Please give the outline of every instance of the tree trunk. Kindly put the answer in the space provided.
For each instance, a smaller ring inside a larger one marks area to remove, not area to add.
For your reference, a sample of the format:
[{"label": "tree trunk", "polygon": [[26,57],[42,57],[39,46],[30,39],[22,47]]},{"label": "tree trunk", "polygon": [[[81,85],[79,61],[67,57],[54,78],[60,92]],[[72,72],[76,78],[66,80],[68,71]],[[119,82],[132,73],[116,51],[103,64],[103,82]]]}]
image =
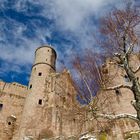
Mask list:
[{"label": "tree trunk", "polygon": [[132,89],[131,87],[132,92],[134,95],[135,103],[133,105],[136,110],[137,114],[137,117],[139,121],[138,122],[139,128],[140,126],[140,86],[139,79],[132,70],[130,66],[129,65],[129,59],[128,61],[129,57],[130,56],[126,55],[123,60],[124,68],[125,71],[129,78],[132,83]]}]

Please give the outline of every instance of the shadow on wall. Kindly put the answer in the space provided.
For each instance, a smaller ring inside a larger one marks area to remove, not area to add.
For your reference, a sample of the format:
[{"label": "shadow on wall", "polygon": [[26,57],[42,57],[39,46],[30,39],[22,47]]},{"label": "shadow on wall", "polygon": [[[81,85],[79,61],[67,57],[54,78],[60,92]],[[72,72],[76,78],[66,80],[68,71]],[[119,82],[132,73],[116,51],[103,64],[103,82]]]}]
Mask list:
[{"label": "shadow on wall", "polygon": [[39,139],[37,140],[44,140],[54,137],[53,132],[51,130],[47,129],[43,129],[40,133],[39,135]]}]

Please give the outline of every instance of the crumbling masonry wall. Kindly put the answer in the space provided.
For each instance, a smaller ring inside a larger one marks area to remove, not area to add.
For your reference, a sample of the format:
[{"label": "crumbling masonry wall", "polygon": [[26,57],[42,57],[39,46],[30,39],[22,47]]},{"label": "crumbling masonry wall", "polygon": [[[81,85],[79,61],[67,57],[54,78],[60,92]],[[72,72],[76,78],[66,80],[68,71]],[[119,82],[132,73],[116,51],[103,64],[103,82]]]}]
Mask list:
[{"label": "crumbling masonry wall", "polygon": [[[40,140],[58,137],[63,136],[66,138],[74,136],[77,140],[80,135],[86,132],[91,131],[95,134],[100,134],[100,132],[105,131],[107,136],[109,140],[125,139],[126,135],[129,130],[138,130],[138,127],[136,123],[128,119],[116,121],[114,122],[101,119],[97,122],[96,119],[89,120],[92,116],[88,111],[87,106],[80,106],[76,99],[76,92],[75,87],[69,72],[65,70],[61,73],[55,73],[55,65],[56,53],[51,47],[47,46],[43,46],[38,48],[35,54],[35,61],[32,70],[30,81],[28,87],[22,85],[17,83],[6,83],[0,80],[0,140],[22,140],[29,137],[34,140]],[[133,94],[129,90],[125,89],[121,89],[119,93],[114,91],[102,91],[98,94],[99,102],[98,100],[99,113],[111,113],[115,114],[124,113],[136,114],[134,109],[130,103],[133,98]],[[125,83],[130,84],[124,72],[121,68],[117,66],[115,62],[108,58],[102,69],[104,76],[108,82],[106,83],[107,87],[114,86]],[[134,67],[137,67],[140,63],[139,55],[133,55],[131,60]],[[136,74],[140,79],[140,71]]]},{"label": "crumbling masonry wall", "polygon": [[11,140],[13,136],[17,131],[19,127],[20,120],[22,113],[25,101],[25,99],[28,93],[27,87],[17,83],[6,83],[2,81],[0,81],[0,140]]},{"label": "crumbling masonry wall", "polygon": [[[122,89],[101,91],[98,95],[98,98],[101,100],[98,102],[98,106],[100,110],[100,113],[107,114],[122,114],[126,113],[128,114],[132,114],[136,115],[136,112],[134,108],[131,104],[131,101],[134,100],[134,96],[132,92],[130,90],[125,88],[120,88]],[[106,88],[113,87],[120,85],[131,85],[131,81],[128,78],[125,72],[121,67],[116,64],[116,61],[112,60],[113,59],[108,58],[102,68],[102,72],[104,76],[106,83],[105,82]],[[101,120],[102,123],[104,127],[102,128],[108,130],[110,136],[111,136],[110,140],[114,139],[112,140],[124,139],[128,137],[128,133],[132,131],[139,131],[139,128],[136,122],[132,120],[128,119],[119,119],[121,120],[116,120],[113,122],[114,121]],[[134,55],[132,55],[131,58],[130,66],[133,66],[134,71],[140,64],[140,55],[139,53]],[[138,71],[136,75],[140,80],[140,71]]]}]

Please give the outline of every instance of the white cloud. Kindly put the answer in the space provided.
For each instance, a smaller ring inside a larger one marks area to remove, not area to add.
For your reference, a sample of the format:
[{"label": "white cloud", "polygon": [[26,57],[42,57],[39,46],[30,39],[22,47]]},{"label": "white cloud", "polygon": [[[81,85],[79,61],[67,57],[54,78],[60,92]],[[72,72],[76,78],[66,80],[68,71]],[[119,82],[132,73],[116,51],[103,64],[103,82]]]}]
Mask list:
[{"label": "white cloud", "polygon": [[51,8],[54,10],[51,10],[52,14],[56,17],[56,20],[61,27],[63,27],[63,29],[66,29],[74,31],[81,27],[87,18],[92,15],[95,14],[96,11],[100,11],[101,10],[100,8],[104,5],[111,1],[112,0],[97,0],[99,1],[93,0],[67,0],[69,1],[63,0],[54,0]]},{"label": "white cloud", "polygon": [[[106,6],[112,4],[120,6],[121,0],[107,0],[16,0],[12,6],[13,9],[23,13],[26,15],[31,16],[28,12],[29,6],[28,2],[37,6],[41,6],[42,11],[38,13],[34,13],[34,15],[41,16],[45,18],[55,20],[55,25],[59,31],[66,32],[64,33],[70,32],[74,36],[78,43],[77,46],[68,45],[62,44],[67,48],[65,52],[58,56],[63,58],[61,55],[66,54],[70,58],[73,51],[73,47],[80,49],[93,46],[94,44],[92,33],[96,31],[96,25],[91,23],[91,18],[100,16],[104,14],[109,8]],[[34,21],[29,22],[32,26],[29,27],[25,24],[10,18],[5,15],[2,21],[1,19],[0,26],[4,28],[0,28],[0,42],[6,42],[0,44],[0,48],[1,52],[0,57],[2,59],[6,62],[10,62],[11,64],[20,66],[31,64],[33,61],[34,52],[37,47],[46,42],[45,36],[52,37],[52,33],[55,28],[43,27],[38,26]],[[29,28],[33,28],[35,36],[34,39],[29,38],[24,35],[24,32],[29,30]],[[6,0],[4,0],[0,2],[2,9],[0,10],[4,10],[8,7],[5,7]],[[5,25],[9,22],[10,29]],[[8,37],[13,39],[11,41],[7,40]],[[59,47],[57,47],[58,52],[59,54]],[[10,32],[10,35],[6,34]],[[56,46],[60,46],[57,43]]]},{"label": "white cloud", "polygon": [[74,31],[81,27],[87,18],[94,15],[95,16],[100,16],[105,14],[105,10],[106,12],[110,7],[112,5],[119,7],[123,7],[123,4],[124,0],[117,0],[117,3],[116,0],[23,0],[17,0],[16,4],[13,7],[18,11],[22,11],[26,13],[27,12],[29,7],[27,2],[29,2],[37,6],[42,6],[42,13],[35,13],[38,14],[43,15],[43,16],[51,19],[55,19],[57,25],[58,24],[62,29],[63,30],[69,30]]},{"label": "white cloud", "polygon": [[64,30],[64,29],[74,31],[82,27],[84,22],[85,23],[87,18],[89,18],[92,16],[98,16],[98,17],[105,14],[105,10],[106,11],[113,6],[121,7],[123,5],[123,1],[125,0],[88,0],[40,0],[40,4],[44,7],[44,12],[43,14],[52,18],[56,19],[56,23]]}]

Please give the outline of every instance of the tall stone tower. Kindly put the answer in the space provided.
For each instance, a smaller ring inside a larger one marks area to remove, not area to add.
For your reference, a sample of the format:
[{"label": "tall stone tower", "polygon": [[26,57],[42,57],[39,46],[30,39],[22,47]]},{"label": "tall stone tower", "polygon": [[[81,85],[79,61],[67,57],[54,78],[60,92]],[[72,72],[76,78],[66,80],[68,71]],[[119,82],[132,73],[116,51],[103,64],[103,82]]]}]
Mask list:
[{"label": "tall stone tower", "polygon": [[[55,50],[49,46],[41,46],[36,50],[35,55],[34,66],[33,64],[32,69],[29,85],[28,87],[30,91],[29,94],[26,99],[22,117],[20,127],[20,131],[18,135],[18,140],[24,140],[24,137],[28,135],[33,135],[31,136],[37,135],[37,129],[36,132],[30,131],[30,129],[36,128],[37,122],[36,122],[39,117],[40,114],[38,109],[42,107],[44,103],[45,87],[45,82],[48,75],[55,72],[55,68],[56,54]],[[32,127],[34,128],[29,128]],[[33,121],[34,120],[36,121]]]}]

